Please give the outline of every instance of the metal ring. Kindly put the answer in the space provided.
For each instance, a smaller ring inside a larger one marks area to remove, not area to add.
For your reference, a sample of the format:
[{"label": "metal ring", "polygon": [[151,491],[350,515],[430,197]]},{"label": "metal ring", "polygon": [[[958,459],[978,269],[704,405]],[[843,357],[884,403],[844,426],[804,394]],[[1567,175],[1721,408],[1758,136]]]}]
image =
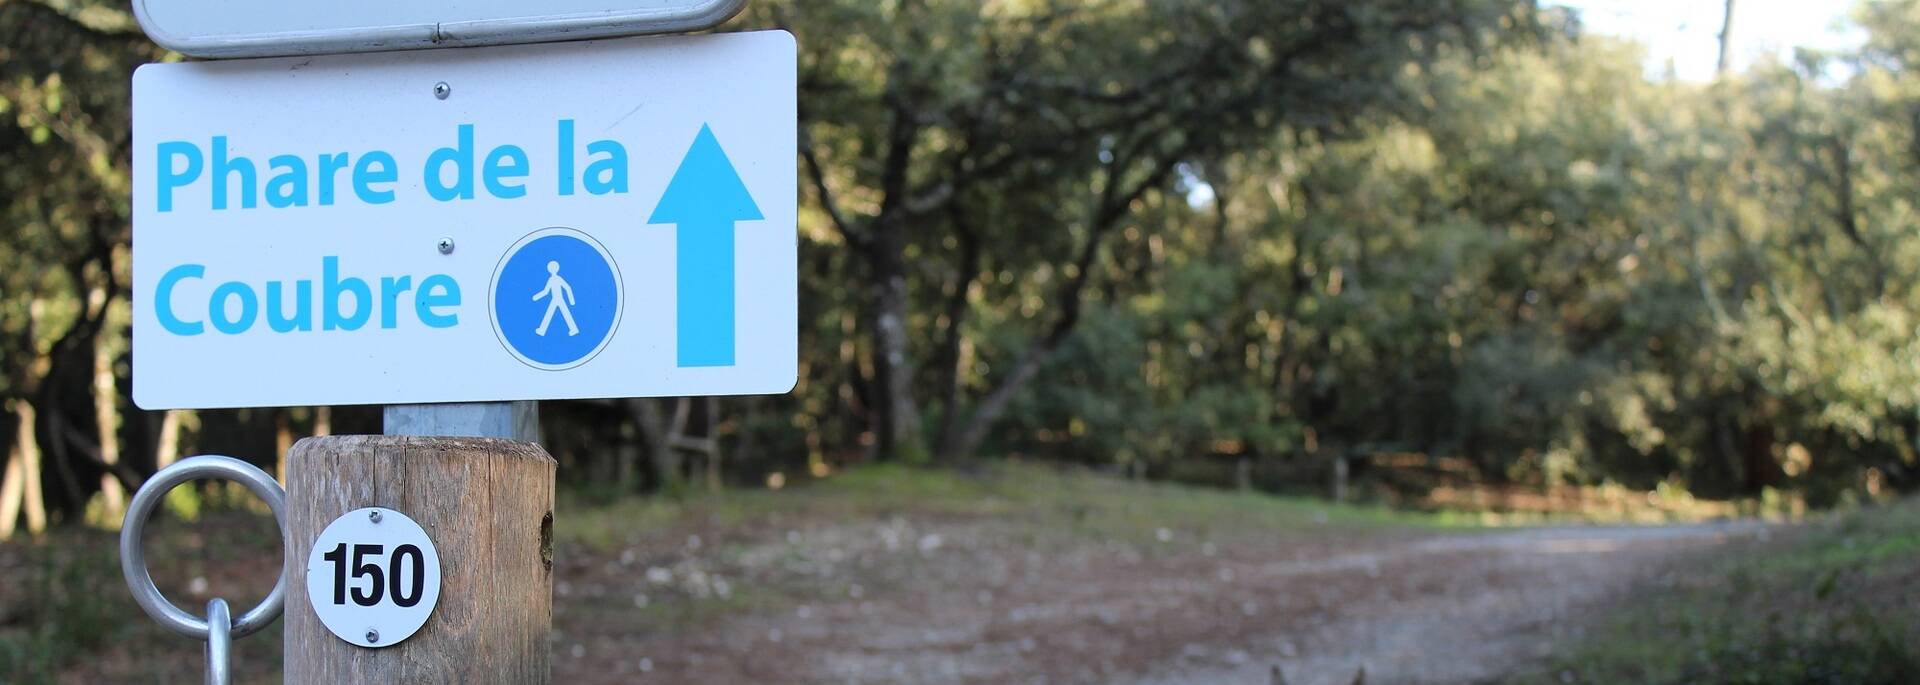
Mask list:
[{"label": "metal ring", "polygon": [[208,685],[229,685],[231,680],[231,612],[224,599],[214,598],[208,604],[207,615],[210,631],[205,650],[208,666],[207,675],[204,682]]},{"label": "metal ring", "polygon": [[[147,567],[142,536],[145,523],[168,491],[185,482],[198,479],[223,479],[241,483],[267,503],[284,538],[285,494],[279,483],[259,468],[240,460],[224,456],[197,456],[182,460],[156,473],[134,495],[123,523],[120,546],[123,575],[135,600],[147,614],[171,631],[197,640],[209,640],[209,623],[181,609],[165,597],[156,586]],[[284,566],[273,589],[261,603],[231,622],[231,639],[245,637],[272,623],[282,613],[286,581]]]}]

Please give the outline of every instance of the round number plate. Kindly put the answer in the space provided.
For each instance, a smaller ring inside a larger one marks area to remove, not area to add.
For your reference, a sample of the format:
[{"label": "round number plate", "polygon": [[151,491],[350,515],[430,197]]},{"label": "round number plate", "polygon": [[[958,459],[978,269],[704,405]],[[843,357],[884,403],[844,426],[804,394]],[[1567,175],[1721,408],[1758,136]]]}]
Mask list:
[{"label": "round number plate", "polygon": [[377,648],[391,646],[407,639],[420,629],[436,607],[442,581],[439,555],[426,531],[412,519],[393,509],[372,507],[353,510],[330,523],[317,539],[308,558],[306,583],[309,602],[325,626],[339,638],[360,647]]}]

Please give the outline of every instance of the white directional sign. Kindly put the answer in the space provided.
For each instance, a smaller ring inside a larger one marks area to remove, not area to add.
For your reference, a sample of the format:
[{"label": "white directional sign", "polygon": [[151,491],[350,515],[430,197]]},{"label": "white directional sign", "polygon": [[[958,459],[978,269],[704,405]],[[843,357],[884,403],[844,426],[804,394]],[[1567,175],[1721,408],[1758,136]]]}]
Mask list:
[{"label": "white directional sign", "polygon": [[776,31],[399,53],[146,65],[134,74],[134,399],[147,409],[346,404],[382,404],[786,392],[797,372],[796,55],[791,35]]},{"label": "white directional sign", "polygon": [[738,13],[746,0],[463,0],[456,2],[412,2],[389,0],[328,0],[324,2],[238,2],[234,0],[134,0],[134,14],[147,35],[164,47],[198,57],[250,57],[540,42],[692,31],[716,26]]}]

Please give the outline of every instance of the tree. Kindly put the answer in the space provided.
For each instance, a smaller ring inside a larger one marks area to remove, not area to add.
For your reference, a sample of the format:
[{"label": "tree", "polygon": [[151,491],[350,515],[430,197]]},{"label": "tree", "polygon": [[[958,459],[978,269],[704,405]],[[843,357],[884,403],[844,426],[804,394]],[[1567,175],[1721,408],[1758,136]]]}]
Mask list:
[{"label": "tree", "polygon": [[[803,87],[817,94],[803,110],[803,154],[815,199],[843,242],[859,257],[871,372],[861,378],[880,457],[915,456],[923,451],[917,387],[930,384],[944,395],[937,450],[950,458],[973,453],[1013,399],[1041,373],[1082,321],[1091,286],[1101,277],[1106,238],[1131,221],[1144,199],[1173,185],[1178,169],[1264,138],[1282,126],[1309,123],[1331,131],[1392,105],[1398,68],[1442,46],[1479,43],[1499,27],[1525,24],[1529,4],[1458,0],[1450,2],[1011,3],[909,2],[882,6],[822,3],[771,10],[772,18],[795,29],[803,46]],[[993,266],[1026,272],[1046,305],[1029,320],[1029,339],[994,362],[1001,372],[977,377],[961,354],[976,287]],[[913,284],[927,281],[921,289],[942,293],[941,315],[915,320]],[[822,41],[809,36],[828,27],[853,30],[863,41]],[[916,383],[929,356],[941,362],[932,384]],[[913,344],[924,322],[936,329],[931,346]]]},{"label": "tree", "polygon": [[[128,14],[118,8],[90,3],[33,2],[0,5],[0,32],[13,37],[0,51],[0,107],[12,124],[0,130],[0,209],[8,239],[0,244],[0,358],[0,395],[18,418],[10,460],[24,462],[6,472],[30,476],[41,454],[51,457],[46,471],[60,487],[53,502],[65,511],[80,511],[95,492],[104,494],[108,519],[121,503],[123,481],[138,479],[120,461],[119,423],[124,400],[115,366],[125,353],[128,216],[128,104],[124,79],[134,64],[161,56],[140,34]],[[0,488],[0,493],[30,500],[0,502],[0,513],[25,509],[31,528],[39,518],[38,482]]]}]

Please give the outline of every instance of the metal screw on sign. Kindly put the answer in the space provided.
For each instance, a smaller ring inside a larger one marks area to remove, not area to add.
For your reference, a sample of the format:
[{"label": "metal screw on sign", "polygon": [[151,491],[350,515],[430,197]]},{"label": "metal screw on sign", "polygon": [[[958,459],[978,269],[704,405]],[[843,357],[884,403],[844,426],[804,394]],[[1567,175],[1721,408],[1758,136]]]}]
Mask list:
[{"label": "metal screw on sign", "polygon": [[265,472],[238,459],[222,456],[196,456],[179,462],[153,475],[132,498],[119,539],[123,574],[137,604],[163,627],[187,637],[205,641],[208,670],[206,682],[212,685],[228,684],[231,641],[255,633],[281,616],[284,599],[285,574],[283,570],[270,593],[258,605],[235,619],[223,598],[209,601],[206,620],[192,615],[168,600],[156,586],[146,563],[143,536],[145,524],[166,494],[176,486],[195,479],[223,479],[241,483],[270,506],[278,528],[283,526],[285,495],[279,484]]},{"label": "metal screw on sign", "polygon": [[451,90],[449,84],[443,81],[435,84],[433,88],[433,94],[437,99],[444,100],[448,98]]}]

